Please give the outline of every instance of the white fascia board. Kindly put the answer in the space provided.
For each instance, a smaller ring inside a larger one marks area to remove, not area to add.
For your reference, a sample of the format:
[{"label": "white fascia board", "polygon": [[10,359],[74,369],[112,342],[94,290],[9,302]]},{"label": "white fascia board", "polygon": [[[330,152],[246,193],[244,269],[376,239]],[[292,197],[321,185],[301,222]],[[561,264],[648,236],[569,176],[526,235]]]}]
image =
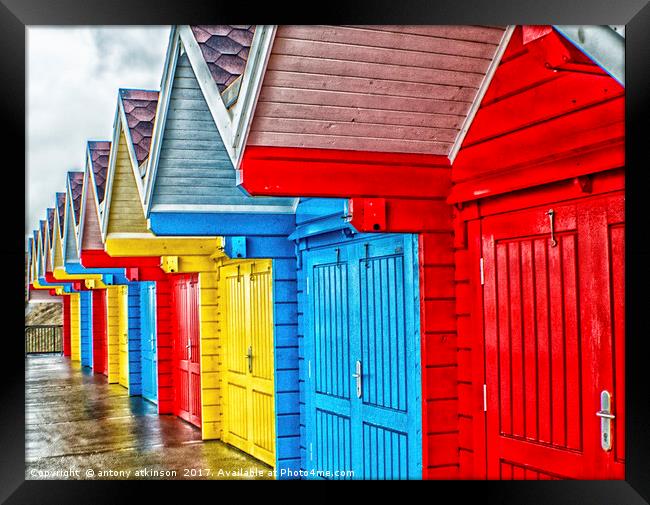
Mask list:
[{"label": "white fascia board", "polygon": [[143,190],[139,167],[137,160],[137,156],[135,152],[128,122],[124,108],[122,96],[120,94],[118,98],[118,108],[120,120],[122,121],[122,131],[124,132],[129,158],[131,162],[131,166],[141,204],[143,201]]},{"label": "white fascia board", "polygon": [[115,115],[113,135],[109,157],[109,164],[107,173],[104,202],[104,211],[102,217],[102,224],[101,228],[102,236],[102,240],[105,244],[108,225],[108,217],[110,213],[110,205],[112,193],[112,188],[116,163],[117,154],[119,149],[119,138],[121,131],[121,121],[119,117],[119,105]]},{"label": "white fascia board", "polygon": [[231,146],[234,151],[233,165],[235,170],[239,168],[256,106],[258,100],[277,29],[277,25],[261,25],[256,28],[245,69],[242,77],[242,81],[237,101],[231,110],[234,133]]},{"label": "white fascia board", "polygon": [[158,164],[163,138],[172,86],[179,53],[179,36],[177,27],[173,26],[170,33],[170,36],[160,88],[160,92],[156,114],[154,121],[148,164],[145,180],[144,189],[143,207],[146,219],[149,215],[157,173]]},{"label": "white fascia board", "polygon": [[607,25],[553,25],[555,29],[574,45],[578,49],[619,83],[625,87],[625,37],[615,29]]},{"label": "white fascia board", "polygon": [[292,201],[291,205],[223,205],[181,205],[159,204],[152,207],[152,212],[169,213],[177,212],[216,213],[246,213],[257,214],[264,213],[291,214],[295,213],[295,206]]},{"label": "white fascia board", "polygon": [[77,246],[78,250],[81,250],[84,230],[86,202],[87,196],[87,189],[90,183],[90,177],[89,172],[92,172],[88,143],[86,143],[86,161],[82,189],[80,209],[79,232],[77,238]]},{"label": "white fascia board", "polygon": [[476,95],[464,120],[448,157],[452,165],[472,124],[484,96],[500,63],[502,57],[507,47],[516,25],[509,25],[506,29],[501,39]]},{"label": "white fascia board", "polygon": [[226,108],[198,44],[188,24],[178,26],[180,38],[207,104],[210,110],[222,140],[231,159],[235,160],[234,151],[232,146],[233,132],[233,127],[229,111]]}]

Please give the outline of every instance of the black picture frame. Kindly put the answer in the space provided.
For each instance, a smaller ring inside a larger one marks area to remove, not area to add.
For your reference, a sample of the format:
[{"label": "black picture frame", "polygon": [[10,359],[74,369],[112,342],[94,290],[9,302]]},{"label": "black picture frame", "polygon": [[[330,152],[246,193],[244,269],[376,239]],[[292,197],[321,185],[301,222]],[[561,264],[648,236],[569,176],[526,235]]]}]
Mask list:
[{"label": "black picture frame", "polygon": [[[544,0],[439,0],[433,1],[385,0],[323,3],[311,5],[270,3],[261,4],[188,0],[181,1],[15,0],[3,0],[0,4],[0,46],[3,62],[0,82],[4,132],[1,136],[3,148],[2,185],[5,237],[0,243],[0,258],[3,268],[3,301],[0,305],[4,329],[1,368],[4,373],[0,394],[0,501],[8,503],[97,503],[123,501],[138,487],[163,491],[169,497],[167,485],[149,485],[118,481],[25,481],[25,414],[24,369],[19,302],[23,288],[24,225],[12,216],[12,208],[21,203],[19,187],[26,185],[20,166],[25,166],[26,25],[154,24],[229,22],[311,23],[426,24],[626,24],[626,352],[626,481],[486,482],[430,481],[417,484],[429,486],[422,496],[441,499],[450,495],[463,499],[471,493],[495,503],[640,504],[650,502],[650,381],[646,375],[649,352],[644,315],[648,312],[646,290],[650,283],[650,243],[647,231],[650,171],[647,127],[650,110],[650,5],[646,0]],[[215,493],[214,499],[228,499]]]}]

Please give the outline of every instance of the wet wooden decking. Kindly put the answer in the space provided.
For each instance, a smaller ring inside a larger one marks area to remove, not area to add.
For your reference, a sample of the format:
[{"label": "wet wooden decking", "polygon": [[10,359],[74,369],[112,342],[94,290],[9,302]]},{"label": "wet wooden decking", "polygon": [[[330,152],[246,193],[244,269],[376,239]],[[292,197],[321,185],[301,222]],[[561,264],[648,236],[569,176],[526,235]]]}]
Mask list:
[{"label": "wet wooden decking", "polygon": [[107,384],[105,376],[93,374],[91,370],[58,355],[31,355],[26,358],[26,416],[25,420],[26,440],[26,479],[249,479],[272,478],[269,467],[255,459],[219,441],[202,441],[200,430],[174,416],[168,415],[158,416],[155,405],[139,397],[129,397],[125,388],[114,384]]}]

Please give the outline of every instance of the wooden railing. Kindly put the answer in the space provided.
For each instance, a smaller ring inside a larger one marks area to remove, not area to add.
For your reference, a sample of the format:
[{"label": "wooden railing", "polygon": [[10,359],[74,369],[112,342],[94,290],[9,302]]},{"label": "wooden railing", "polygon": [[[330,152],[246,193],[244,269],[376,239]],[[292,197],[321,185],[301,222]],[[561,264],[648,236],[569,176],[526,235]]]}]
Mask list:
[{"label": "wooden railing", "polygon": [[61,325],[33,325],[31,326],[25,326],[25,354],[50,353],[57,353],[61,354],[63,350],[63,346],[62,337],[63,333]]}]

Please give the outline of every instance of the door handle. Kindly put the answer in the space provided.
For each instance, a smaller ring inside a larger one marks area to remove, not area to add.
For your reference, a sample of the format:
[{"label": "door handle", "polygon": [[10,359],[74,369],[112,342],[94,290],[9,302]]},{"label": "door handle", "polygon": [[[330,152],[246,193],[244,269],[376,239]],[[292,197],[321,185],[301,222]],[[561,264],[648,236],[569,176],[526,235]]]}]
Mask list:
[{"label": "door handle", "polygon": [[554,222],[554,215],[555,213],[553,209],[549,209],[546,213],[549,217],[551,234],[551,247],[556,247],[557,245],[557,240],[555,239]]},{"label": "door handle", "polygon": [[252,357],[253,359],[252,350],[252,346],[249,346],[248,349],[247,354],[245,354],[245,358],[247,359],[248,363],[248,369],[249,373],[252,373]]},{"label": "door handle", "polygon": [[188,345],[187,343],[186,347],[188,350],[188,360],[190,360],[191,362],[192,356],[192,350],[191,341],[188,340]]},{"label": "door handle", "polygon": [[356,379],[356,393],[358,398],[362,398],[362,366],[361,361],[357,360],[355,366],[355,373],[352,374],[352,377]]},{"label": "door handle", "polygon": [[611,434],[611,421],[616,418],[611,412],[611,394],[606,390],[602,390],[600,397],[600,410],[595,415],[601,419],[601,448],[605,451],[610,451],[612,447]]}]

